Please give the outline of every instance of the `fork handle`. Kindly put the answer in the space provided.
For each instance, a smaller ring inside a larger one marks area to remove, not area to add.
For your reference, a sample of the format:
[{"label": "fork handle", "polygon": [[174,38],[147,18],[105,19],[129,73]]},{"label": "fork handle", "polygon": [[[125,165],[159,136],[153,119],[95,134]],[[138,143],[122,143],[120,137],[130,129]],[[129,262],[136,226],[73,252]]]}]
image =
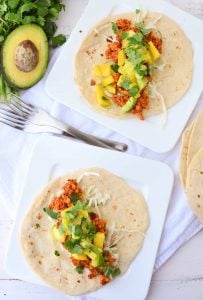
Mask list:
[{"label": "fork handle", "polygon": [[67,130],[63,129],[63,134],[65,135],[67,134],[79,139],[89,144],[112,150],[113,149],[117,151],[124,152],[128,149],[128,148],[127,144],[122,143],[102,138],[95,137],[94,135],[91,135],[83,132],[69,125]]}]

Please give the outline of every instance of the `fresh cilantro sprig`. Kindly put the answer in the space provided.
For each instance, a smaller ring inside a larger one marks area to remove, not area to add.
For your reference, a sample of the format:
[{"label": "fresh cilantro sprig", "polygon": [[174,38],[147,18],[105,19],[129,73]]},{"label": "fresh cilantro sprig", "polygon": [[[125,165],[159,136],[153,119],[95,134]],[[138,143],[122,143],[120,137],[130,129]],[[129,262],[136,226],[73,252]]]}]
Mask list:
[{"label": "fresh cilantro sprig", "polygon": [[[61,0],[35,0],[37,1],[29,0],[2,0],[0,6],[0,44],[2,44],[5,39],[10,32],[14,29],[20,25],[26,24],[35,23],[42,27],[45,31],[49,40],[52,39],[56,31],[57,27],[54,22],[58,17],[60,12],[65,9],[65,5],[61,3]],[[64,35],[59,35],[53,38],[55,40],[51,42],[51,46],[55,47],[60,45],[64,43],[66,39]]]},{"label": "fresh cilantro sprig", "polygon": [[46,214],[47,212],[47,215],[53,219],[58,219],[58,215],[57,212],[54,211],[48,208],[43,208],[43,210]]}]

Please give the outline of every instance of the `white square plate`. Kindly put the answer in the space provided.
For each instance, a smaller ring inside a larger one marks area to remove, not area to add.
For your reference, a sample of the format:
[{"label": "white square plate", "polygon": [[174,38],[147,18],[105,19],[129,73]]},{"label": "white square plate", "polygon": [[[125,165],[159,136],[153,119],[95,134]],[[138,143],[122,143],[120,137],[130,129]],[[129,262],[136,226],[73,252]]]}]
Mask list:
[{"label": "white square plate", "polygon": [[145,198],[148,206],[150,218],[150,226],[147,232],[143,247],[131,265],[128,271],[122,276],[116,279],[111,283],[94,292],[89,295],[102,299],[109,300],[115,299],[122,300],[124,294],[128,300],[142,300],[146,297],[150,282],[165,218],[168,205],[173,184],[173,175],[171,169],[166,165],[162,163],[109,150],[98,148],[84,144],[51,137],[42,137],[34,150],[23,192],[19,206],[13,231],[11,236],[6,259],[6,269],[13,277],[39,284],[43,284],[39,278],[33,273],[26,263],[21,253],[18,237],[19,235],[19,228],[21,221],[32,201],[46,183],[52,178],[76,169],[96,166],[107,169],[117,175],[122,177],[132,186],[141,191]]},{"label": "white square plate", "polygon": [[[203,46],[201,39],[203,35],[203,23],[196,18],[184,12],[170,4],[161,0],[149,0],[141,1],[141,6],[138,0],[128,0],[124,2],[119,0],[98,1],[90,0],[90,1],[83,15],[73,31],[62,52],[47,78],[46,86],[46,90],[50,97],[63,104],[118,132],[131,139],[156,152],[162,153],[168,151],[173,148],[181,134],[182,131],[197,102],[202,90],[203,58],[202,60]],[[148,10],[155,11],[166,14],[180,25],[192,43],[194,52],[194,69],[192,85],[181,101],[175,106],[168,110],[168,121],[166,126],[161,125],[162,116],[158,115],[150,118],[142,122],[137,119],[123,120],[111,118],[93,110],[81,96],[78,88],[74,80],[74,63],[75,55],[85,37],[93,26],[101,19],[108,15],[130,11],[134,11],[138,7]]]}]

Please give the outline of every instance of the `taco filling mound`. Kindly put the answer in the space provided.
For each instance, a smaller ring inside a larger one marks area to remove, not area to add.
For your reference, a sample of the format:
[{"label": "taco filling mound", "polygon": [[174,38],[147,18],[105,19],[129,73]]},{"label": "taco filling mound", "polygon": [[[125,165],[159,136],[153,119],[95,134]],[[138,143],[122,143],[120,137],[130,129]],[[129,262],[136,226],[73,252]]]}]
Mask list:
[{"label": "taco filling mound", "polygon": [[81,92],[91,105],[103,112],[113,116],[122,117],[138,116],[141,121],[147,116],[162,112],[166,113],[167,108],[177,103],[185,93],[191,83],[193,63],[193,56],[191,43],[177,24],[166,16],[156,13],[144,13],[137,9],[136,13],[130,13],[122,15],[108,17],[99,23],[89,34],[82,44],[76,56],[76,65],[75,78],[80,88]]},{"label": "taco filling mound", "polygon": [[28,262],[35,272],[48,284],[70,295],[79,295],[96,289],[108,283],[117,276],[125,272],[141,248],[149,222],[148,210],[143,197],[120,178],[102,169],[94,168],[79,171],[54,180],[46,187],[38,197],[27,214],[22,224],[21,233],[21,241],[23,253]]}]

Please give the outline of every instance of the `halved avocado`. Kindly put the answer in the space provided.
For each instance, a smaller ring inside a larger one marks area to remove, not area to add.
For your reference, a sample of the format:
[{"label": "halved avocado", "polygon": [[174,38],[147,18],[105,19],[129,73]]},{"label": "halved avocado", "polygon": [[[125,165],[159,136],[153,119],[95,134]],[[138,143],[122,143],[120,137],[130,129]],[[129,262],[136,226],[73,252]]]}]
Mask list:
[{"label": "halved avocado", "polygon": [[3,71],[6,78],[12,85],[18,88],[25,89],[30,87],[37,83],[41,79],[45,72],[47,67],[49,54],[48,45],[48,41],[45,33],[41,27],[35,24],[29,24],[27,25],[23,25],[18,27],[9,34],[4,43],[2,51],[2,59]]}]

